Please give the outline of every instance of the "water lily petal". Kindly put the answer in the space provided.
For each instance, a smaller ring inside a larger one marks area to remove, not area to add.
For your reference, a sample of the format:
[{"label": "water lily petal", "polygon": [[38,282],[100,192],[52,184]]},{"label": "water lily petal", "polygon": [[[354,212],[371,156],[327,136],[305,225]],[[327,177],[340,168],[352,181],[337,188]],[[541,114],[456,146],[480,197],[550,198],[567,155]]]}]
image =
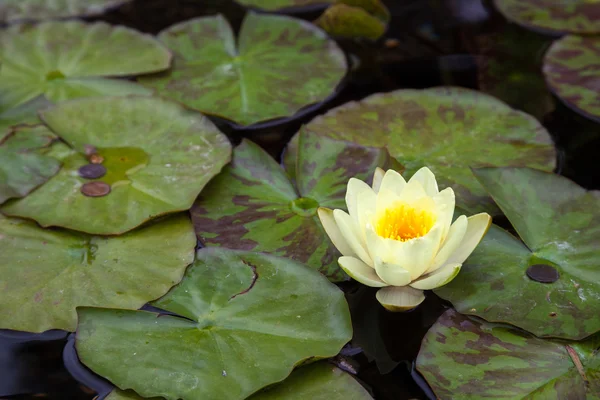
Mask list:
[{"label": "water lily petal", "polygon": [[[375,214],[376,206],[376,202],[377,196],[373,190],[369,190],[367,191],[363,191],[359,196],[357,202],[357,222],[358,230],[364,243],[366,243],[366,231],[367,227],[371,222]],[[366,246],[368,251],[368,244],[367,246]]]},{"label": "water lily petal", "polygon": [[406,311],[414,308],[424,301],[425,297],[423,291],[412,288],[409,286],[398,287],[392,286],[381,288],[376,294],[377,300],[387,309],[394,312],[401,311]]},{"label": "water lily petal", "polygon": [[480,213],[467,218],[468,224],[467,229],[460,244],[447,260],[447,263],[463,263],[473,251],[486,233],[491,224],[491,217],[486,213]]},{"label": "water lily petal", "polygon": [[362,261],[371,266],[373,265],[372,260],[367,252],[362,239],[362,235],[358,232],[356,224],[352,218],[348,214],[341,210],[335,209],[333,213],[335,221],[344,238],[350,247],[354,252]]},{"label": "water lily petal", "polygon": [[382,168],[378,167],[375,170],[373,177],[373,181],[372,188],[375,193],[378,193],[380,189],[383,178],[385,174],[385,172]]},{"label": "water lily petal", "polygon": [[348,182],[346,194],[345,199],[349,215],[356,221],[358,221],[357,214],[357,202],[358,198],[362,192],[367,191],[372,192],[372,188],[364,182],[358,179],[354,178],[350,178]]},{"label": "water lily petal", "polygon": [[402,191],[399,196],[399,200],[404,203],[411,204],[419,203],[423,199],[428,197],[421,183],[417,180],[412,180],[407,183]]},{"label": "water lily petal", "polygon": [[406,182],[404,178],[400,174],[394,170],[389,169],[385,174],[382,180],[379,192],[384,190],[389,191],[399,196],[405,188]]},{"label": "water lily petal", "polygon": [[321,206],[318,210],[318,216],[320,220],[322,225],[333,244],[339,250],[342,255],[347,256],[357,256],[352,249],[348,244],[341,232],[334,218],[332,210]]},{"label": "water lily petal", "polygon": [[387,263],[383,261],[378,257],[375,261],[375,270],[378,276],[386,283],[391,286],[405,286],[411,282],[411,277],[409,272],[396,264]]},{"label": "water lily petal", "polygon": [[410,178],[409,182],[415,180],[420,182],[425,192],[429,196],[434,196],[439,193],[438,185],[435,176],[431,170],[426,167],[422,167]]},{"label": "water lily petal", "polygon": [[362,284],[373,287],[383,287],[388,285],[380,279],[373,268],[370,267],[358,259],[353,257],[343,256],[338,259],[338,263],[343,270],[351,277]]},{"label": "water lily petal", "polygon": [[425,274],[435,271],[445,264],[447,260],[455,251],[461,243],[467,230],[468,222],[467,217],[461,214],[454,222],[451,226],[446,238],[430,266],[425,270]]},{"label": "water lily petal", "polygon": [[428,275],[422,277],[417,280],[412,282],[410,286],[416,289],[425,290],[430,290],[444,285],[448,283],[456,277],[459,272],[461,268],[462,264],[457,263],[445,264],[442,268]]},{"label": "water lily petal", "polygon": [[437,195],[432,197],[437,209],[437,221],[444,226],[441,239],[443,242],[446,238],[448,233],[451,226],[454,213],[455,205],[455,195],[453,189],[449,187],[437,193]]}]

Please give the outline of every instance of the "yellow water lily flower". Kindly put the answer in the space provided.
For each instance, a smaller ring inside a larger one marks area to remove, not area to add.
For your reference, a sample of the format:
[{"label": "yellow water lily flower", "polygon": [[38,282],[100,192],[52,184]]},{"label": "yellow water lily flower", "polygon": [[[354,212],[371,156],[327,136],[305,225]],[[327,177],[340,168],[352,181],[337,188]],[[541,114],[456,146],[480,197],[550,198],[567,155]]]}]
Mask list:
[{"label": "yellow water lily flower", "polygon": [[450,282],[459,272],[463,263],[479,243],[491,225],[491,217],[485,212],[468,217],[461,215],[452,223],[455,206],[454,191],[450,188],[439,191],[435,175],[425,166],[415,173],[408,182],[396,171],[377,169],[374,175],[372,187],[359,179],[351,178],[347,185],[346,200],[348,212],[338,209],[319,208],[318,214],[324,228],[333,243],[342,254],[338,261],[342,269],[357,281],[372,287],[381,287],[376,296],[383,306],[392,311],[400,311],[414,308],[424,300],[424,290],[434,289]]}]

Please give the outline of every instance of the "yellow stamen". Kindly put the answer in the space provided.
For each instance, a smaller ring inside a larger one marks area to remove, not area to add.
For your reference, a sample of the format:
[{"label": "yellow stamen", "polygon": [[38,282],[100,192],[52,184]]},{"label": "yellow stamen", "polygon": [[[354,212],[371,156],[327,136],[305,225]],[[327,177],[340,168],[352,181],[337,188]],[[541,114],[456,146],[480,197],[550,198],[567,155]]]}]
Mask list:
[{"label": "yellow stamen", "polygon": [[395,240],[404,241],[424,236],[430,231],[435,222],[435,216],[430,212],[423,210],[418,210],[405,204],[397,203],[393,207],[386,209],[384,213],[379,219],[376,224],[376,233],[381,237]]}]

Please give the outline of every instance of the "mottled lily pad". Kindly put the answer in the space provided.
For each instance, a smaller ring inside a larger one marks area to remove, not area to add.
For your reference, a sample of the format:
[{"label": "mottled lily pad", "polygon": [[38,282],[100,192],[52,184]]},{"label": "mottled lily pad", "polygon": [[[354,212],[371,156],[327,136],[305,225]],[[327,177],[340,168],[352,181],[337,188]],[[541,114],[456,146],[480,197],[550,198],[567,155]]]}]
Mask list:
[{"label": "mottled lily pad", "polygon": [[[120,234],[136,227],[148,220],[164,214],[189,209],[200,191],[230,160],[231,146],[226,137],[206,117],[160,98],[134,97],[83,99],[63,103],[40,113],[47,125],[73,148],[60,156],[63,166],[59,173],[36,191],[24,198],[7,202],[2,208],[2,212],[9,215],[34,219],[43,226],[58,226],[94,234]],[[79,176],[78,169],[89,162],[83,153],[88,145],[95,146],[108,172],[98,180],[111,185],[110,193],[102,197],[87,197],[81,193],[81,186],[90,181]]]},{"label": "mottled lily pad", "polygon": [[288,10],[310,8],[325,7],[328,3],[332,3],[336,0],[236,0],[237,3],[245,6],[269,11]]},{"label": "mottled lily pad", "polygon": [[600,357],[598,353],[600,339],[598,335],[581,342],[567,342],[541,339],[519,330],[474,321],[452,310],[447,310],[425,336],[417,361],[417,366],[439,399],[566,399],[600,399]]},{"label": "mottled lily pad", "polygon": [[[352,141],[362,145],[373,146],[386,145],[391,155],[404,165],[409,176],[425,165],[435,173],[441,188],[451,186],[455,192],[458,205],[473,214],[484,211],[495,214],[500,212],[473,175],[469,167],[496,166],[528,166],[551,171],[555,164],[555,150],[549,134],[536,119],[522,112],[514,110],[496,98],[471,90],[453,87],[440,87],[423,90],[401,90],[371,96],[362,101],[348,103],[312,120],[304,129],[319,135]],[[288,168],[293,169],[298,137],[291,141],[284,161]]]},{"label": "mottled lily pad", "polygon": [[[171,56],[168,50],[152,37],[124,27],[115,27],[101,22],[90,24],[74,21],[67,22],[47,22],[36,25],[20,24],[11,26],[1,32],[0,39],[0,57],[3,63],[0,69],[0,109],[17,106],[43,94],[53,103],[78,97],[87,97],[104,95],[149,94],[148,89],[127,80],[107,79],[102,77],[124,77],[163,70],[169,67]],[[131,50],[135,50],[135,57],[131,56]]]},{"label": "mottled lily pad", "polygon": [[306,106],[320,102],[331,96],[346,72],[346,61],[343,51],[317,27],[305,21],[285,16],[249,13],[243,23],[237,41],[227,21],[220,15],[194,19],[168,28],[159,35],[159,39],[175,53],[174,67],[167,73],[140,78],[140,83],[155,90],[161,95],[169,97],[197,110],[229,119],[241,125],[250,125],[266,120],[292,116]]},{"label": "mottled lily pad", "polygon": [[101,14],[107,9],[127,3],[132,0],[28,0],[3,0],[0,4],[0,22],[10,23],[21,20],[38,20],[60,18],[79,16],[91,16]]},{"label": "mottled lily pad", "polygon": [[[435,293],[452,302],[458,312],[480,316],[489,321],[506,322],[522,328],[540,337],[557,337],[571,339],[581,339],[600,330],[600,216],[600,191],[587,191],[564,177],[526,168],[485,168],[474,172],[478,178],[506,215],[520,236],[522,241],[494,225],[473,253],[467,260],[457,278],[446,286],[436,289]],[[549,265],[559,272],[559,279],[552,283],[541,283],[529,278],[527,272],[530,265]]]},{"label": "mottled lily pad", "polygon": [[16,128],[4,136],[0,135],[0,205],[10,198],[18,198],[24,196],[56,174],[60,168],[60,162],[54,158],[45,154],[46,150],[58,138],[44,126],[37,126]]},{"label": "mottled lily pad", "polygon": [[565,0],[561,1],[553,0],[493,0],[499,11],[508,19],[527,28],[538,30],[551,33],[557,33],[570,32],[584,34],[600,33],[600,13],[597,0]]},{"label": "mottled lily pad", "polygon": [[291,260],[263,254],[212,248],[199,250],[195,263],[188,269],[182,282],[153,305],[181,316],[160,315],[149,312],[91,308],[78,308],[79,322],[76,340],[77,353],[84,364],[122,389],[132,389],[144,397],[162,396],[168,399],[244,399],[261,388],[284,379],[296,365],[308,359],[334,356],[352,336],[350,314],[342,292],[315,271]]},{"label": "mottled lily pad", "polygon": [[347,182],[352,176],[365,181],[371,180],[376,167],[399,167],[383,149],[365,147],[307,134],[300,137],[300,150],[295,161],[298,169],[290,179],[283,168],[256,144],[245,140],[234,150],[233,161],[207,187],[199,196],[192,209],[192,217],[199,240],[206,246],[222,246],[230,248],[266,252],[300,261],[321,272],[333,281],[348,279],[337,263],[339,253],[324,231],[317,215],[317,208],[321,206],[346,209],[345,197]]},{"label": "mottled lily pad", "polygon": [[[586,116],[600,121],[600,37],[596,36],[587,37],[572,35],[568,35],[554,42],[546,54],[544,61],[543,71],[549,86],[566,104]],[[600,8],[600,2],[596,7]]]},{"label": "mottled lily pad", "polygon": [[186,267],[193,261],[196,241],[188,217],[177,216],[154,224],[119,237],[107,237],[91,236],[64,230],[50,230],[41,228],[34,223],[14,218],[5,218],[0,215],[0,308],[2,312],[0,328],[34,332],[41,332],[51,329],[75,330],[77,321],[76,306],[92,306],[137,309],[147,302],[161,296],[182,278]]},{"label": "mottled lily pad", "polygon": [[40,109],[48,107],[51,103],[43,96],[39,96],[14,108],[0,109],[0,137],[8,133],[13,126],[25,124],[34,125],[41,123],[37,113]]}]

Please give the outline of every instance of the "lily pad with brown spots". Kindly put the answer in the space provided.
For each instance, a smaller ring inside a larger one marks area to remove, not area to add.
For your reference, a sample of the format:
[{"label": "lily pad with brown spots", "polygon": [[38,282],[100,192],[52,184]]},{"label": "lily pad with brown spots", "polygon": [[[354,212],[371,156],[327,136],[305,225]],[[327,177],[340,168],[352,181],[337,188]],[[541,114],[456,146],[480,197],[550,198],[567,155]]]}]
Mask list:
[{"label": "lily pad with brown spots", "polygon": [[[64,163],[59,173],[27,197],[9,201],[3,205],[1,211],[8,215],[33,219],[43,226],[58,226],[93,234],[121,234],[161,215],[189,209],[197,196],[211,178],[217,174],[230,159],[231,146],[226,137],[206,117],[169,101],[153,97],[133,96],[82,99],[64,102],[40,113],[47,125],[71,146],[56,156]],[[95,158],[107,169],[106,174],[96,179],[83,178],[78,169]],[[110,185],[110,192],[100,197],[87,197],[83,192],[90,182],[101,182]],[[85,156],[90,147],[95,148],[96,154]]]},{"label": "lily pad with brown spots", "polygon": [[336,0],[236,0],[236,2],[244,6],[269,11],[282,11],[299,10],[311,8],[324,8],[328,4],[333,2]]},{"label": "lily pad with brown spots", "polygon": [[62,18],[79,16],[80,17],[102,14],[106,10],[124,4],[132,0],[3,0],[0,3],[0,22],[10,23],[22,20],[40,20]]},{"label": "lily pad with brown spots", "polygon": [[[556,153],[549,133],[536,119],[529,115],[511,108],[500,100],[477,91],[454,87],[439,87],[423,90],[403,90],[373,95],[359,102],[351,102],[336,108],[304,125],[305,131],[332,138],[351,141],[364,146],[387,146],[391,155],[404,165],[409,176],[425,165],[435,173],[441,188],[451,186],[455,192],[458,205],[472,214],[485,211],[498,216],[500,211],[473,175],[469,167],[496,166],[528,166],[550,171],[554,168]],[[294,137],[288,147],[284,161],[289,171],[293,170],[298,138]]]},{"label": "lily pad with brown spots", "polygon": [[438,319],[426,335],[416,362],[418,368],[440,400],[469,399],[596,399],[600,398],[600,337],[596,335],[580,342],[570,342],[541,339],[522,331],[506,326],[485,323],[471,319],[450,309]]},{"label": "lily pad with brown spots", "polygon": [[244,20],[237,40],[227,21],[221,15],[198,18],[175,25],[160,33],[159,39],[175,53],[174,67],[167,73],[140,78],[139,82],[161,95],[174,99],[194,109],[228,119],[240,125],[251,125],[262,121],[293,116],[306,107],[323,101],[331,96],[346,73],[346,62],[344,53],[322,30],[305,21],[285,16],[249,13]]},{"label": "lily pad with brown spots", "polygon": [[205,246],[217,246],[270,253],[300,261],[321,272],[333,281],[340,281],[348,278],[336,263],[340,255],[327,236],[317,216],[317,207],[346,208],[345,197],[347,182],[352,176],[365,181],[371,180],[376,167],[400,169],[383,149],[366,147],[307,134],[300,136],[300,148],[296,160],[297,168],[291,178],[281,166],[256,144],[245,140],[234,150],[232,163],[210,183],[197,199],[192,209],[192,219],[199,239]]},{"label": "lily pad with brown spots", "polygon": [[126,77],[163,70],[169,67],[171,58],[169,51],[151,36],[124,27],[112,26],[102,22],[87,24],[76,21],[66,22],[46,22],[38,24],[23,24],[11,25],[0,34],[0,57],[2,64],[0,71],[0,110],[15,107],[35,98],[42,94],[51,102],[58,102],[75,98],[108,95],[112,96],[132,94],[150,94],[149,90],[131,81],[111,78]]},{"label": "lily pad with brown spots", "polygon": [[600,8],[597,0],[494,0],[497,9],[508,19],[527,28],[541,31],[547,33],[560,33],[569,32],[581,34],[589,34],[600,33]]},{"label": "lily pad with brown spots", "polygon": [[[549,86],[557,95],[560,99],[580,113],[593,119],[600,121],[600,36],[587,36],[567,35],[552,44],[544,59],[543,71]],[[596,5],[600,9],[600,2]]]},{"label": "lily pad with brown spots", "polygon": [[[600,331],[600,192],[586,190],[564,177],[527,168],[486,168],[474,171],[477,177],[508,218],[521,240],[493,225],[476,249],[463,265],[461,272],[450,284],[434,290],[439,296],[450,301],[459,312],[478,316],[489,321],[510,323],[541,337],[555,337],[578,340]],[[552,283],[543,283],[539,280],[554,280],[558,271],[558,280]]]},{"label": "lily pad with brown spots", "polygon": [[177,315],[161,315],[150,312],[87,307],[78,309],[79,322],[76,337],[76,351],[84,364],[122,389],[132,389],[143,397],[163,396],[168,399],[202,400],[207,399],[243,400],[265,386],[281,381],[289,375],[294,367],[306,361],[330,357],[336,354],[352,336],[350,314],[343,292],[314,270],[291,260],[264,254],[213,248],[198,250],[196,261],[188,269],[181,283],[152,305]]}]

